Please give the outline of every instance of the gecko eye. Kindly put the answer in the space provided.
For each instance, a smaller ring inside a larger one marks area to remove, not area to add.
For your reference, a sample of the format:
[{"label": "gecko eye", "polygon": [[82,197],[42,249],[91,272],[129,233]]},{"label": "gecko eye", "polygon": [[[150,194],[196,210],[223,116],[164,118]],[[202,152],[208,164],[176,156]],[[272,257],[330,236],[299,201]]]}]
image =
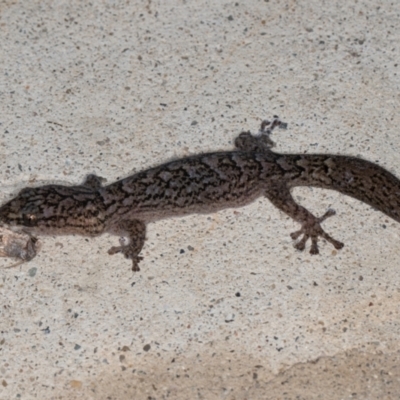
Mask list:
[{"label": "gecko eye", "polygon": [[35,225],[36,223],[37,218],[36,215],[32,214],[25,214],[24,213],[23,218],[25,221],[26,225],[31,226]]}]

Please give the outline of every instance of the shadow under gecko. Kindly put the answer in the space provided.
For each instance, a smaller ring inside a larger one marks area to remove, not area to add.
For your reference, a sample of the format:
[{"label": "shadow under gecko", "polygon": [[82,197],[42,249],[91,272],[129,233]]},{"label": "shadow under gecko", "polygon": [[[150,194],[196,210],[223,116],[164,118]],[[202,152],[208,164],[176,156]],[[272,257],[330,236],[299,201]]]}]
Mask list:
[{"label": "shadow under gecko", "polygon": [[172,161],[138,173],[106,186],[101,186],[101,178],[90,174],[84,183],[78,186],[48,185],[32,188],[25,188],[13,199],[0,207],[0,222],[13,226],[21,226],[25,231],[35,234],[76,234],[88,236],[96,236],[106,232],[127,237],[130,241],[126,244],[120,239],[120,246],[110,248],[109,254],[121,253],[133,261],[132,271],[139,271],[140,253],[145,241],[146,223],[162,219],[196,213],[212,213],[223,209],[240,207],[250,203],[260,196],[265,196],[279,209],[301,224],[301,229],[291,234],[293,241],[301,238],[294,246],[299,250],[304,250],[306,242],[311,239],[310,254],[318,254],[317,240],[320,236],[339,250],[344,244],[334,239],[322,229],[321,223],[336,212],[329,210],[321,217],[316,217],[305,208],[294,201],[290,191],[293,187],[304,186],[332,189],[355,198],[379,210],[400,223],[400,180],[383,168],[371,162],[354,157],[324,154],[279,154],[272,151],[273,143],[269,136],[276,126],[287,128],[277,117],[272,122],[263,121],[259,134],[254,136],[249,132],[242,132],[235,140],[235,149],[231,151],[200,154]]}]

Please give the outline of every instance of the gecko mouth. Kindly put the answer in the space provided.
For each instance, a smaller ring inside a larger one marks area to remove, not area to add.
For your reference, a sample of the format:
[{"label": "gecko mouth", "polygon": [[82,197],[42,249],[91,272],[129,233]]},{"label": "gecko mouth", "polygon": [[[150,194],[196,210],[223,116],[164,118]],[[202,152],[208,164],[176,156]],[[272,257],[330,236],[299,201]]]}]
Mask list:
[{"label": "gecko mouth", "polygon": [[0,207],[0,222],[7,224],[14,225],[23,224],[26,226],[32,226],[36,225],[37,217],[32,213],[23,213],[23,207],[21,207],[21,202],[13,200]]}]

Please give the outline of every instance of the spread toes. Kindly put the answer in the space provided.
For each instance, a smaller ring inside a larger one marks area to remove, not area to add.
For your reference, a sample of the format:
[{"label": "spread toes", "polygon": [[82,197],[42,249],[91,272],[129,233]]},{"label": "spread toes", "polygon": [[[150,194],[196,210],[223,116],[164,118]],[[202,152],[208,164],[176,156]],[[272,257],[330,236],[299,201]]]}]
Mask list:
[{"label": "spread toes", "polygon": [[117,253],[121,253],[127,258],[132,260],[132,271],[136,271],[134,272],[140,271],[139,265],[138,265],[141,260],[143,260],[143,257],[139,256],[138,256],[137,252],[128,245],[123,245],[125,246],[114,246],[109,249],[108,252],[109,255],[113,255]]},{"label": "spread toes", "polygon": [[318,238],[321,237],[334,246],[338,250],[344,247],[344,245],[342,242],[338,241],[325,232],[319,224],[327,218],[335,215],[335,211],[330,209],[321,217],[317,218],[313,221],[308,221],[304,223],[301,229],[295,232],[291,233],[291,238],[296,241],[302,234],[302,238],[294,245],[297,250],[304,251],[306,243],[310,238],[311,240],[310,254],[314,255],[319,253],[318,242]]}]

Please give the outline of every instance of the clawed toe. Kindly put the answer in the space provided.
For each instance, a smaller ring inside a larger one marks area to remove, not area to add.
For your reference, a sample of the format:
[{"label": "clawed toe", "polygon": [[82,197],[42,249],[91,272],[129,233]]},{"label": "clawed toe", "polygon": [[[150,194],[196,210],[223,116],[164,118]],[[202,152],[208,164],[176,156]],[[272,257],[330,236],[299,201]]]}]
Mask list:
[{"label": "clawed toe", "polygon": [[301,228],[300,230],[294,232],[293,231],[290,235],[293,240],[299,239],[298,238],[302,233],[303,235],[303,231]]},{"label": "clawed toe", "polygon": [[327,241],[331,243],[335,248],[335,249],[339,250],[343,248],[344,247],[344,243],[341,242],[334,239],[328,235],[326,236],[328,237],[324,237]]},{"label": "clawed toe", "polygon": [[328,218],[332,216],[336,215],[336,211],[332,209],[328,209],[323,216],[317,219],[318,222],[320,223],[327,219]]},{"label": "clawed toe", "polygon": [[314,255],[319,254],[319,250],[317,242],[317,238],[311,238],[312,242],[310,250],[310,254]]},{"label": "clawed toe", "polygon": [[301,240],[295,244],[295,248],[300,251],[304,251],[306,243],[310,235],[304,234]]},{"label": "clawed toe", "polygon": [[132,271],[136,272],[140,271],[139,262],[144,259],[142,258],[144,257],[138,256],[134,258],[132,258]]},{"label": "clawed toe", "polygon": [[110,255],[114,255],[114,254],[122,252],[122,246],[115,246],[111,247],[108,251],[109,256]]}]

